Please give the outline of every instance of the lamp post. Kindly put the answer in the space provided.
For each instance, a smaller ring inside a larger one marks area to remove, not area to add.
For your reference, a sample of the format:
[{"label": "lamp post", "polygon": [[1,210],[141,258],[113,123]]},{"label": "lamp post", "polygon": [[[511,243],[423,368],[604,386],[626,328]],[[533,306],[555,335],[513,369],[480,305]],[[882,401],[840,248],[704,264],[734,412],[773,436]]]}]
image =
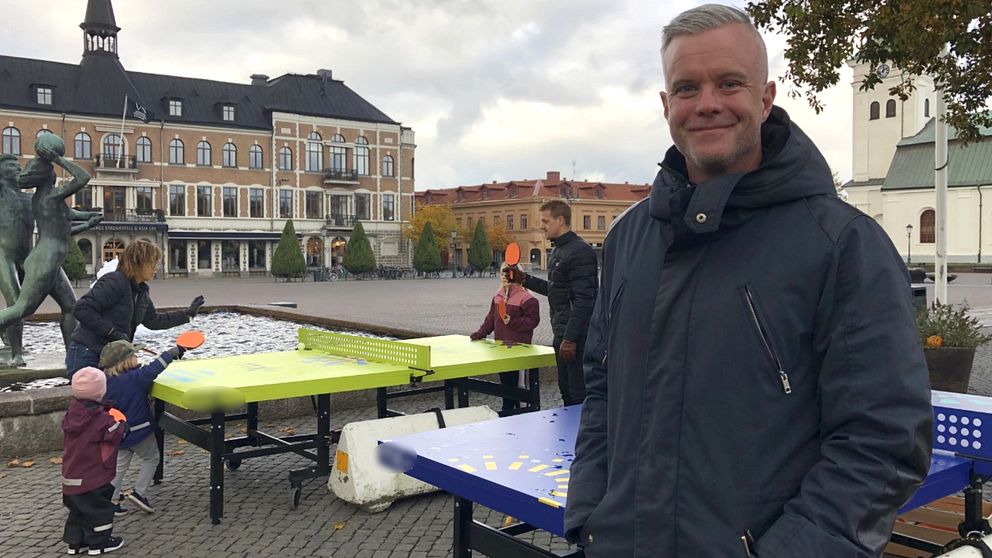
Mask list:
[{"label": "lamp post", "polygon": [[451,251],[450,255],[452,270],[452,278],[455,279],[456,277],[455,251],[456,243],[457,233],[454,229],[451,233],[451,244],[450,242]]},{"label": "lamp post", "polygon": [[914,227],[911,223],[906,226],[907,236],[907,267],[909,267],[911,263],[911,246],[912,232]]},{"label": "lamp post", "polygon": [[329,231],[326,220],[320,229],[322,234],[322,246],[321,255],[322,267],[326,268],[330,266],[327,265],[327,257],[328,249],[327,240]]}]

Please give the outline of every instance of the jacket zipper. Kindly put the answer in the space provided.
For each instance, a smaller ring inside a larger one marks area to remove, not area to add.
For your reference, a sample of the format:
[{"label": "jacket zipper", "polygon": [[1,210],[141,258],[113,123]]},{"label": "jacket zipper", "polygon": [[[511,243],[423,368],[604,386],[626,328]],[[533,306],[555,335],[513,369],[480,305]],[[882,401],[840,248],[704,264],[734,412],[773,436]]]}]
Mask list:
[{"label": "jacket zipper", "polygon": [[[612,298],[607,313],[607,336],[612,322],[612,315],[614,310],[620,299],[625,288],[626,282],[623,277],[616,293]],[[601,363],[605,366],[606,364],[608,354],[604,347],[604,355]]]},{"label": "jacket zipper", "polygon": [[761,324],[756,311],[756,306],[749,286],[745,286],[744,289],[750,312],[759,335],[769,356],[778,369],[778,374],[785,394],[791,394],[792,390],[790,381],[788,375],[785,371],[780,359],[774,351]]}]

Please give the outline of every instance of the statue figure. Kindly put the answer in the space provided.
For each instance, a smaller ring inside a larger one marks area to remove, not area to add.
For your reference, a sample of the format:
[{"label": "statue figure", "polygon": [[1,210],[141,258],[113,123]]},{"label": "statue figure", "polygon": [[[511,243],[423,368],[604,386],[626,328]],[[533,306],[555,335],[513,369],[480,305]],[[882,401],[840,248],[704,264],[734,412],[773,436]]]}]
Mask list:
[{"label": "statue figure", "polygon": [[[0,331],[6,331],[6,340],[12,351],[12,365],[23,366],[22,319],[36,310],[46,296],[52,296],[61,309],[60,327],[66,346],[75,326],[72,310],[76,299],[70,282],[61,267],[70,236],[89,229],[103,220],[100,212],[81,212],[69,208],[64,200],[88,184],[90,177],[84,170],[64,158],[64,142],[53,134],[44,134],[35,141],[37,157],[29,162],[24,171],[20,172],[16,156],[0,156],[0,265],[0,288],[8,306],[0,312]],[[56,189],[53,163],[65,168],[74,177],[71,181]],[[37,245],[29,251],[36,217],[39,235]],[[18,280],[17,267],[22,267],[25,274],[23,287]],[[37,188],[34,195],[25,194],[17,189]]]}]

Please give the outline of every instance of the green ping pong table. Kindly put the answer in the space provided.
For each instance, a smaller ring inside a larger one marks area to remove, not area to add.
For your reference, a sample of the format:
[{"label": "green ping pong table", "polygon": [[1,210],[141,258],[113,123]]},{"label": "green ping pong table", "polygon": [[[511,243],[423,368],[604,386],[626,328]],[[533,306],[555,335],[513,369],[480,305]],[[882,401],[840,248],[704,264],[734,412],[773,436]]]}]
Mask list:
[{"label": "green ping pong table", "polygon": [[[393,341],[300,328],[298,350],[175,362],[157,378],[151,389],[159,431],[160,464],[155,481],[163,478],[163,432],[168,432],[210,452],[209,514],[214,525],[223,517],[224,466],[234,471],[246,459],[291,452],[316,462],[312,467],[290,471],[290,508],[300,505],[302,481],[328,475],[331,464],[330,446],[338,442],[340,431],[330,430],[330,394],[375,388],[379,418],[400,414],[388,409],[388,399],[434,391],[444,391],[446,408],[464,407],[469,405],[469,391],[512,398],[526,405],[520,411],[540,410],[538,369],[556,364],[552,347],[526,344],[505,345],[497,341],[471,341],[467,336],[455,335]],[[275,437],[258,429],[258,402],[308,396],[314,399],[317,425],[316,433]],[[469,377],[518,370],[530,370],[527,388],[512,387]],[[165,403],[210,416],[189,421],[165,411]],[[245,436],[226,438],[225,422],[245,419],[247,426]],[[436,387],[409,387],[434,382],[443,384]],[[386,391],[404,385],[407,389]]]}]

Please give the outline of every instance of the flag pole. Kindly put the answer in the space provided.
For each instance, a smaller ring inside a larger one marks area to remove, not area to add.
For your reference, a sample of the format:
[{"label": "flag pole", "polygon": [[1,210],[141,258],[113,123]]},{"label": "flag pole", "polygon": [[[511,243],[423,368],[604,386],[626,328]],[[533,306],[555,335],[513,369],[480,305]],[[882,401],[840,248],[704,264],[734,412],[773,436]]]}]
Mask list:
[{"label": "flag pole", "polygon": [[127,94],[125,96],[122,117],[121,129],[119,137],[119,149],[117,165],[118,168],[121,168],[124,155],[124,143],[123,139],[126,116],[128,103],[128,99]]}]

